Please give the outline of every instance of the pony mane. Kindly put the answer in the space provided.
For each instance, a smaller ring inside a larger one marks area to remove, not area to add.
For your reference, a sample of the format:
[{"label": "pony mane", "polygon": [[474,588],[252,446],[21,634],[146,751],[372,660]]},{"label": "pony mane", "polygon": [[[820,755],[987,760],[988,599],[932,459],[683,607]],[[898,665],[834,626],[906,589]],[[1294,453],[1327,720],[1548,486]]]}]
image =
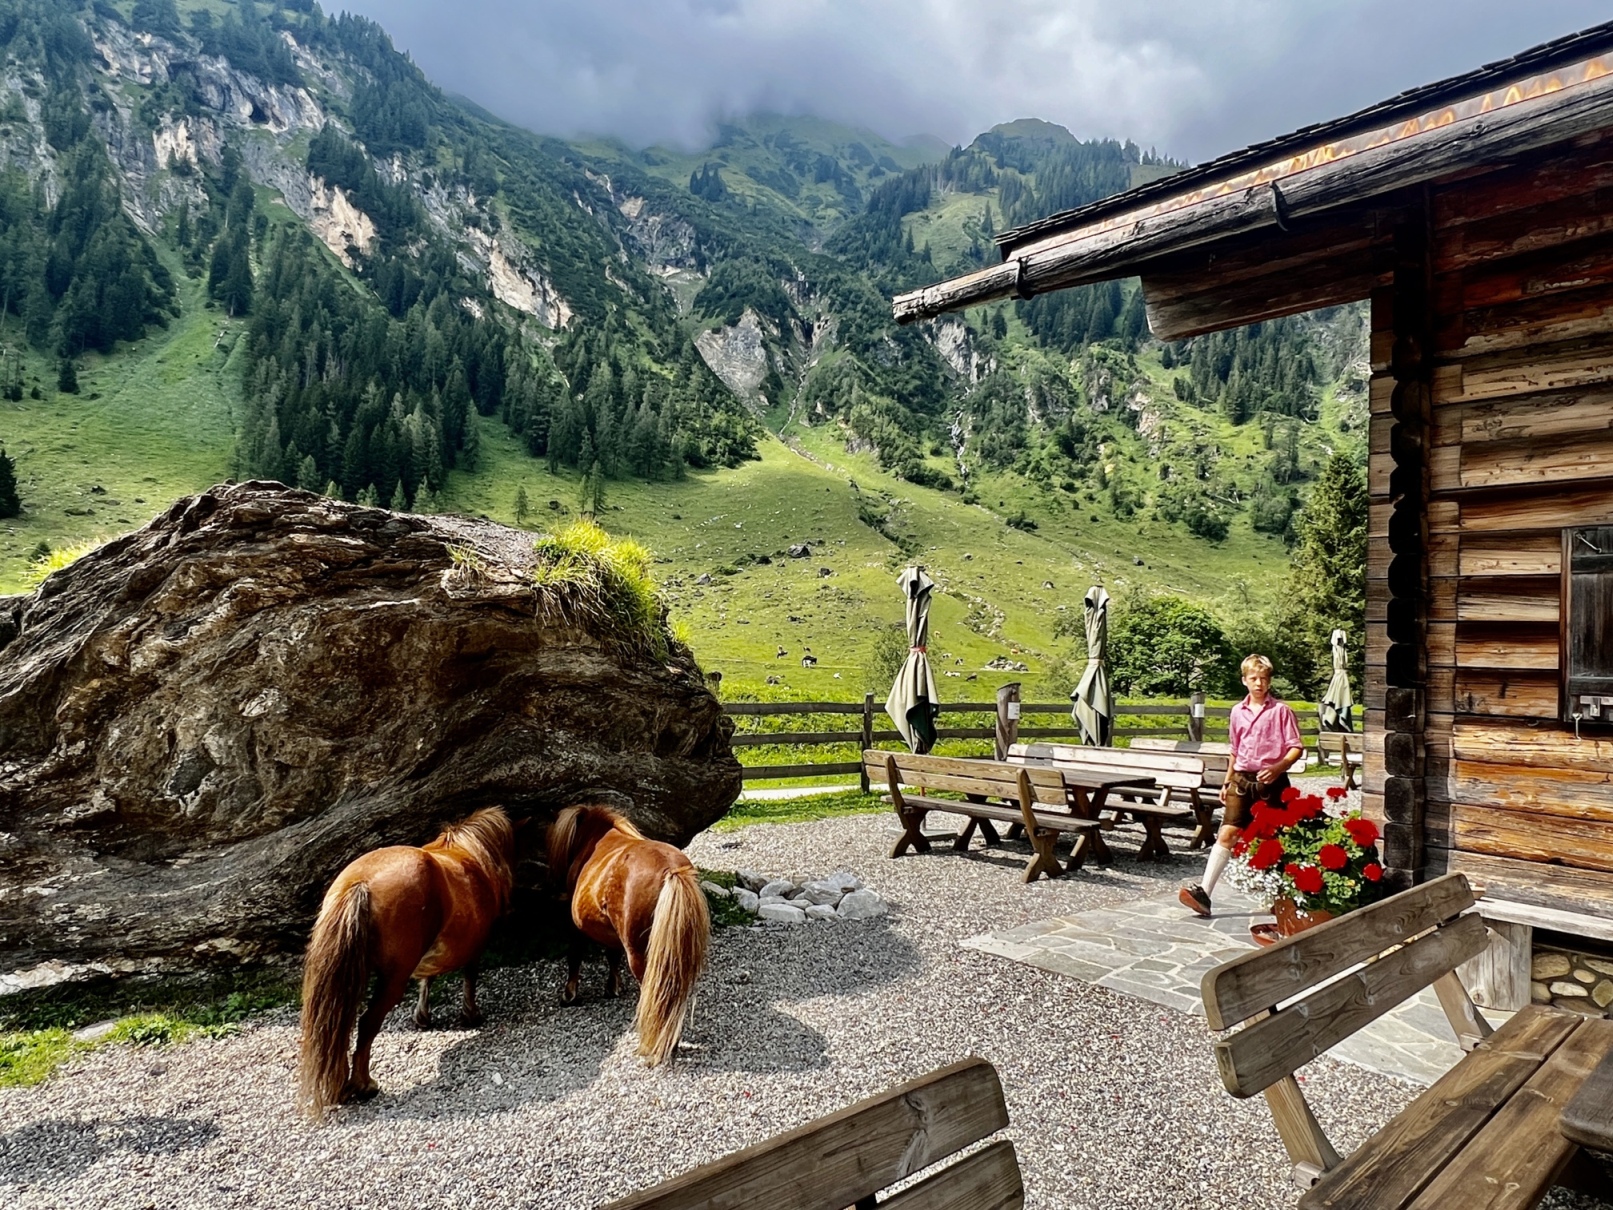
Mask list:
[{"label": "pony mane", "polygon": [[549,829],[547,845],[548,864],[552,874],[566,877],[568,892],[570,888],[570,869],[579,853],[606,832],[616,830],[634,839],[644,839],[642,833],[623,815],[609,807],[598,804],[583,804],[567,807],[561,811]]},{"label": "pony mane", "polygon": [[514,828],[502,806],[480,809],[466,818],[448,826],[428,847],[461,849],[487,874],[493,884],[500,912],[507,905],[513,882]]}]

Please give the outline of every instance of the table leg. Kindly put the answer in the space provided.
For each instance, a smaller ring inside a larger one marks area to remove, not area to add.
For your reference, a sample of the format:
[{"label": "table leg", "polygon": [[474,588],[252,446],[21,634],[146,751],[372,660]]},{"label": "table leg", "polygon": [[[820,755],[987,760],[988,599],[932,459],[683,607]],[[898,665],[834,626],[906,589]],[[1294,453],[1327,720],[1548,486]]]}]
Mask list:
[{"label": "table leg", "polygon": [[[1084,787],[1069,787],[1069,797],[1072,811],[1077,817],[1099,822],[1105,792],[1100,789],[1091,797]],[[1098,864],[1107,866],[1113,862],[1113,854],[1103,837],[1101,827],[1087,830],[1082,835],[1088,839],[1087,845],[1081,847],[1090,850],[1090,855]]]}]

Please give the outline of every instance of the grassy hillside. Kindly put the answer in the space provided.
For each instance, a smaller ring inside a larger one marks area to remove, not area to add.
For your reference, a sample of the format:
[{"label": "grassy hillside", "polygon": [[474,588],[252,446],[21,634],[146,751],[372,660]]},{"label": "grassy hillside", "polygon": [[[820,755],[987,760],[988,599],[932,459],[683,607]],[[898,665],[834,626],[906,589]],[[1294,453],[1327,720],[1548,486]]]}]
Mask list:
[{"label": "grassy hillside", "polygon": [[0,402],[0,442],[16,463],[25,514],[0,522],[0,593],[20,589],[28,562],[42,543],[54,550],[108,538],[143,524],[177,497],[219,481],[228,476],[242,382],[231,358],[242,326],[205,307],[203,286],[175,272],[184,303],[181,319],[109,357],[87,354],[79,374],[80,394],[58,394],[54,361],[24,350],[24,382],[39,388],[42,398]]}]

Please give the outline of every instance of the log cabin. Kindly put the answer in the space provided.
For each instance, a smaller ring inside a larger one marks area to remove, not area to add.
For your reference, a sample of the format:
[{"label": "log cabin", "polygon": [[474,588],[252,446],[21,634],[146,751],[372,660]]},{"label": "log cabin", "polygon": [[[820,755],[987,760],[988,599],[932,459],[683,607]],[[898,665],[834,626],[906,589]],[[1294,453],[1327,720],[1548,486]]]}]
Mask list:
[{"label": "log cabin", "polygon": [[1454,870],[1484,889],[1483,910],[1498,934],[1485,998],[1499,1008],[1527,1003],[1531,930],[1613,942],[1613,22],[999,235],[1001,264],[895,298],[896,319],[913,323],[972,305],[1120,278],[1139,277],[1153,337],[1170,341],[1309,310],[1369,299],[1371,322],[1365,811],[1382,822],[1384,861],[1399,888]]}]

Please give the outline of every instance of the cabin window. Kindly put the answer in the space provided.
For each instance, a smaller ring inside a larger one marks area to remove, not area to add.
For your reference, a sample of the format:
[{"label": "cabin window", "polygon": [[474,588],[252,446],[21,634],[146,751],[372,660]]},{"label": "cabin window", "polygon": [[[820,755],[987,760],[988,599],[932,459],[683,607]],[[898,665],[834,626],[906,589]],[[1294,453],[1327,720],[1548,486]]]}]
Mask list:
[{"label": "cabin window", "polygon": [[1595,526],[1564,530],[1563,591],[1564,610],[1562,640],[1563,714],[1566,721],[1578,714],[1584,721],[1613,723],[1613,526]]}]

